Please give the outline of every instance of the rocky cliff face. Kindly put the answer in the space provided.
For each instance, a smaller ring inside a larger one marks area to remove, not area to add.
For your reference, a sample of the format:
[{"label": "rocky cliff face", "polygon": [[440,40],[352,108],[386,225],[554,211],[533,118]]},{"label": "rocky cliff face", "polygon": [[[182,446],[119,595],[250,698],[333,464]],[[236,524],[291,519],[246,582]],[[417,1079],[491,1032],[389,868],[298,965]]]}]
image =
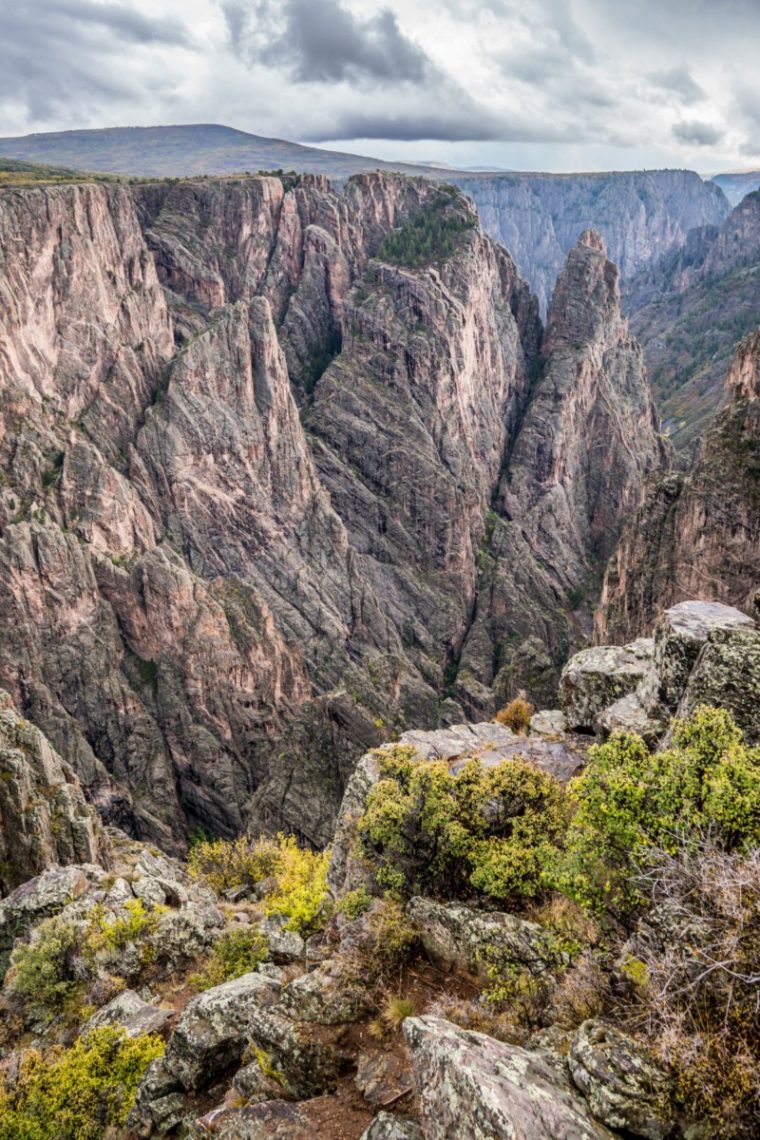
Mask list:
[{"label": "rocky cliff face", "polygon": [[37,727],[19,716],[7,693],[0,691],[0,897],[46,869],[61,864],[108,862],[107,844],[97,812],[86,803],[81,786],[73,771],[57,754]]},{"label": "rocky cliff face", "polygon": [[600,609],[596,619],[597,635],[603,641],[628,638],[647,631],[659,610],[687,597],[712,598],[749,610],[757,588],[758,556],[760,552],[760,500],[757,481],[760,467],[760,329],[741,342],[725,384],[726,405],[705,438],[690,471],[685,475],[670,475],[654,481],[648,489],[641,507],[629,520],[606,573]]},{"label": "rocky cliff face", "polygon": [[624,289],[624,310],[631,314],[631,326],[642,344],[663,419],[677,447],[691,456],[722,403],[723,383],[736,343],[756,326],[758,315],[757,299],[760,288],[760,191],[747,196],[720,226],[707,226],[691,231],[683,248],[660,259],[654,266],[637,274]]},{"label": "rocky cliff face", "polygon": [[0,340],[0,380],[4,396],[0,450],[0,615],[7,633],[0,648],[0,679],[21,709],[43,728],[107,819],[171,848],[181,845],[188,825],[229,835],[252,818],[257,826],[287,826],[315,844],[327,842],[345,781],[357,755],[391,726],[430,725],[491,707],[491,681],[506,663],[511,683],[549,690],[575,630],[566,593],[583,588],[595,559],[606,557],[644,476],[661,457],[639,355],[619,316],[616,274],[596,237],[586,236],[570,258],[550,319],[543,357],[537,305],[508,254],[484,235],[466,199],[426,181],[364,174],[336,194],[320,176],[122,185],[75,185],[5,192],[0,199],[0,265],[4,304]]},{"label": "rocky cliff face", "polygon": [[[317,176],[287,190],[275,179],[131,187],[79,185],[5,194],[0,203],[4,301],[0,367],[3,388],[1,610],[6,635],[0,654],[0,674],[17,703],[46,730],[107,817],[172,847],[195,821],[222,833],[241,828],[249,794],[259,788],[258,814],[276,824],[289,814],[308,838],[324,842],[353,751],[377,740],[376,718],[437,717],[436,690],[450,641],[461,638],[474,584],[472,551],[526,383],[526,353],[535,352],[539,332],[534,305],[508,257],[472,227],[461,250],[438,274],[390,270],[368,282],[366,313],[352,290],[384,235],[440,193],[431,184],[367,176],[338,196]],[[350,447],[363,455],[367,484],[332,475],[357,463]],[[359,374],[387,405],[355,404]],[[299,415],[298,400],[314,433],[317,465]],[[297,789],[320,784],[305,812]],[[347,347],[328,376],[321,374],[344,340]],[[363,514],[370,497],[380,500],[373,519]],[[444,614],[425,629],[442,598]],[[412,342],[423,320],[431,330]]]},{"label": "rocky cliff face", "polygon": [[467,703],[476,699],[481,686],[496,685],[498,695],[509,698],[528,676],[533,695],[544,703],[552,701],[559,666],[588,623],[588,601],[596,596],[602,567],[610,555],[624,519],[637,504],[643,480],[667,463],[667,452],[661,440],[640,350],[621,316],[617,268],[608,260],[601,236],[589,230],[580,237],[558,281],[548,318],[542,367],[497,492],[483,564],[473,626],[461,657],[459,681]]},{"label": "rocky cliff face", "polygon": [[662,171],[560,175],[526,174],[467,177],[452,174],[451,179],[475,201],[485,230],[508,248],[546,310],[556,280],[567,255],[584,229],[592,227],[603,236],[611,260],[617,264],[624,279],[669,252],[680,248],[692,227],[721,223],[730,208],[721,189],[691,171]]}]

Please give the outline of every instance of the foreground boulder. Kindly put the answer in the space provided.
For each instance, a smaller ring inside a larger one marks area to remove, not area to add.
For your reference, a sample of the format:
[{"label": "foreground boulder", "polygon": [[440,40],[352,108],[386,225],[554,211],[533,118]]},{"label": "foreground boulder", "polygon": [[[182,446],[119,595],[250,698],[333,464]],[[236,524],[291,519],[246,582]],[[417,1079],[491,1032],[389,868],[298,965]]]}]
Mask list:
[{"label": "foreground boulder", "polygon": [[540,925],[504,913],[480,912],[463,905],[438,903],[429,899],[415,897],[407,904],[406,913],[416,926],[421,944],[428,958],[441,969],[448,972],[463,972],[487,977],[486,967],[490,954],[497,953],[501,963],[509,962],[538,974],[557,963],[557,954]]},{"label": "foreground boulder", "polygon": [[587,1098],[591,1111],[596,1118],[608,1126],[647,1140],[663,1140],[671,1133],[673,1122],[670,1104],[670,1081],[646,1050],[622,1032],[594,1020],[589,1020],[582,1025],[573,1039],[568,1056],[568,1065],[574,1082]]},{"label": "foreground boulder", "polygon": [[595,731],[601,713],[616,701],[636,691],[649,670],[655,645],[651,639],[640,639],[625,646],[601,646],[583,650],[572,657],[563,670],[560,683],[565,716],[568,727],[588,731]]},{"label": "foreground boulder", "polygon": [[543,1055],[505,1044],[482,1034],[465,1031],[446,1021],[433,1017],[408,1018],[404,1025],[404,1035],[411,1051],[425,1140],[450,1140],[454,1136],[473,1140],[601,1140],[613,1136],[606,1128],[592,1119],[581,1099]]},{"label": "foreground boulder", "polygon": [[206,991],[189,1002],[173,1034],[162,1063],[173,1075],[184,1090],[195,1090],[207,1085],[217,1075],[239,1060],[246,1045],[250,1018],[259,1007],[272,1004],[278,996],[279,988],[276,982],[262,974],[250,973]]},{"label": "foreground boulder", "polygon": [[649,745],[667,743],[672,717],[686,718],[702,704],[728,708],[750,742],[760,740],[760,629],[751,617],[732,607],[714,602],[689,600],[680,603],[663,612],[656,625],[653,639],[641,639],[623,647],[601,646],[585,650],[570,659],[562,674],[561,690],[567,726],[603,737],[618,729],[639,733]]}]

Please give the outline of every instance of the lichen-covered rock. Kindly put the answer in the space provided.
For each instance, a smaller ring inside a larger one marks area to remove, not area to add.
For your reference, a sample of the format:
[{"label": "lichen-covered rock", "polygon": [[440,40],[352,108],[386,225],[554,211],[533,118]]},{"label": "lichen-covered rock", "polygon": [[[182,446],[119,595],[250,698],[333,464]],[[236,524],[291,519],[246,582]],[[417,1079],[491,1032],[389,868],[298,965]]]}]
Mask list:
[{"label": "lichen-covered rock", "polygon": [[456,1135],[472,1140],[582,1140],[611,1140],[611,1133],[590,1116],[584,1103],[545,1056],[499,1042],[482,1034],[465,1031],[441,1019],[427,1016],[405,1020],[404,1034],[411,1051],[425,1140],[447,1140]]},{"label": "lichen-covered rock", "polygon": [[267,940],[270,956],[275,963],[282,964],[303,959],[305,952],[305,941],[298,932],[287,929],[288,917],[279,915],[274,915],[265,919],[260,925],[260,932]]},{"label": "lichen-covered rock", "polygon": [[336,955],[315,969],[296,978],[285,987],[282,994],[282,1006],[294,1020],[329,1025],[343,1024],[357,1021],[373,1008],[372,995],[357,975],[356,968],[350,969],[340,956]]},{"label": "lichen-covered rock", "polygon": [[533,714],[530,721],[530,731],[542,735],[555,736],[563,736],[567,730],[567,721],[564,713],[560,708],[551,710],[542,710]]},{"label": "lichen-covered rock", "polygon": [[702,601],[684,601],[664,611],[655,628],[653,661],[641,688],[641,700],[649,713],[655,715],[662,709],[671,715],[676,711],[684,695],[690,676],[705,645],[714,635],[722,631],[727,633],[734,630],[755,630],[754,620],[735,608],[714,602]]},{"label": "lichen-covered rock", "polygon": [[131,990],[126,990],[115,997],[92,1016],[85,1025],[83,1032],[106,1026],[114,1026],[123,1028],[129,1037],[138,1037],[144,1034],[163,1034],[173,1014],[172,1010],[158,1007],[143,1000],[138,994]]},{"label": "lichen-covered rock", "polygon": [[561,691],[564,712],[569,727],[589,731],[595,730],[600,715],[616,701],[636,691],[649,670],[655,645],[651,639],[640,639],[626,646],[600,646],[580,651],[569,660],[562,672]]},{"label": "lichen-covered rock", "polygon": [[730,711],[749,742],[755,744],[760,742],[760,629],[747,625],[713,629],[690,675],[677,710],[678,718],[688,717],[701,705],[721,707]]},{"label": "lichen-covered rock", "polygon": [[410,1117],[396,1116],[386,1112],[379,1112],[359,1140],[423,1140],[423,1133],[418,1123]]},{"label": "lichen-covered rock", "polygon": [[185,1090],[195,1090],[206,1086],[220,1073],[240,1059],[247,1042],[251,1017],[258,1010],[272,1005],[277,999],[279,987],[274,981],[257,973],[250,973],[208,990],[194,998],[187,1005],[172,1035],[163,1059],[164,1066],[173,1076],[177,1086]]},{"label": "lichen-covered rock", "polygon": [[583,1023],[571,1043],[568,1055],[568,1066],[574,1082],[586,1097],[593,1115],[609,1127],[646,1140],[663,1140],[671,1133],[674,1122],[670,1101],[671,1081],[645,1049],[628,1036],[611,1026],[590,1020]]},{"label": "lichen-covered rock", "polygon": [[4,970],[16,938],[24,936],[37,924],[47,918],[64,910],[71,902],[80,898],[88,891],[93,881],[103,876],[102,869],[93,865],[50,869],[19,887],[0,903],[0,970]]},{"label": "lichen-covered rock", "polygon": [[413,1081],[410,1058],[404,1053],[375,1050],[371,1052],[363,1052],[358,1056],[355,1083],[365,1100],[376,1106],[395,1103],[403,1096],[413,1090]]},{"label": "lichen-covered rock", "polygon": [[312,1034],[308,1025],[300,1026],[280,1008],[260,1006],[253,1011],[248,1023],[248,1039],[256,1061],[264,1073],[277,1081],[289,1097],[298,1100],[307,1099],[333,1089],[343,1061],[335,1047],[320,1040],[319,1034]]},{"label": "lichen-covered rock", "polygon": [[40,729],[18,714],[9,695],[0,689],[0,897],[53,865],[81,863],[108,863],[108,848],[97,812],[87,804],[79,781],[71,767],[58,755]]},{"label": "lichen-covered rock", "polygon": [[651,717],[644,708],[638,693],[631,693],[620,698],[599,714],[595,723],[596,731],[602,736],[607,736],[613,732],[620,731],[638,734],[648,745],[653,746],[662,735],[666,726],[663,720]]},{"label": "lichen-covered rock", "polygon": [[544,931],[539,925],[509,914],[475,911],[463,905],[440,903],[416,896],[407,904],[407,914],[416,927],[425,953],[436,966],[448,972],[464,972],[485,977],[489,954],[496,952],[500,960],[539,974],[557,963],[558,954]]}]

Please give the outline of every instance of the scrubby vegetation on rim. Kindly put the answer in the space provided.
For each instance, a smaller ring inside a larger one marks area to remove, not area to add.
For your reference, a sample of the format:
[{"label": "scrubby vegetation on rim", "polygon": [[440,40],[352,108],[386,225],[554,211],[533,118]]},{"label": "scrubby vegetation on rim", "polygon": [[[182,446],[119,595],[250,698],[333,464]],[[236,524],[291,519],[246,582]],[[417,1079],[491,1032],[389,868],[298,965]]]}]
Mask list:
[{"label": "scrubby vegetation on rim", "polygon": [[460,248],[465,234],[475,227],[476,221],[473,215],[456,208],[456,200],[460,194],[455,187],[438,187],[438,192],[431,202],[415,213],[402,226],[386,235],[380,245],[377,256],[380,260],[410,268],[420,268],[436,262],[445,261]]}]

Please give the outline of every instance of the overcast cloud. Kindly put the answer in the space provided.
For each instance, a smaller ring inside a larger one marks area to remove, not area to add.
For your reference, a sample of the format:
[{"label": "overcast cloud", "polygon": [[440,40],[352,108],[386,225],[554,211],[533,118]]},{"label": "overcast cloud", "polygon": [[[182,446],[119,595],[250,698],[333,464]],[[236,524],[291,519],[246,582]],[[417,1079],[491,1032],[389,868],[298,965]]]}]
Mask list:
[{"label": "overcast cloud", "polygon": [[557,170],[690,165],[704,171],[760,165],[760,82],[756,59],[760,35],[760,0],[497,0],[0,0],[0,135],[96,126],[220,122],[256,133],[393,158],[441,160],[457,164]]}]

